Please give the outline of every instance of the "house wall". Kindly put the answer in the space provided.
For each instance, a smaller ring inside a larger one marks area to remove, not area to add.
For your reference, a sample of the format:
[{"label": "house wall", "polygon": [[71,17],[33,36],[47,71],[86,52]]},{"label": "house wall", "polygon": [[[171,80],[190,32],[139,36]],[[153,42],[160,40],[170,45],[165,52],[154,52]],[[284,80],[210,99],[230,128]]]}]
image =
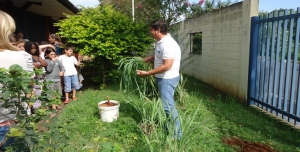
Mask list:
[{"label": "house wall", "polygon": [[17,30],[18,31],[19,30],[23,32],[24,36],[24,38],[28,39],[31,41],[40,43],[42,41],[48,41],[49,34],[51,31],[49,30],[53,25],[51,18],[51,17],[42,16],[31,12],[25,11],[25,12],[21,14],[18,18],[15,19]]},{"label": "house wall", "polygon": [[[44,16],[28,11],[23,11],[18,17],[14,18],[16,25],[16,32],[21,30],[24,35],[24,38],[34,42],[48,41],[49,34],[58,32],[58,28],[53,26],[53,24],[57,21],[52,20],[52,18],[48,16]],[[1,2],[0,0],[0,10],[1,10],[7,13],[13,17],[13,13],[19,10],[20,8],[15,7],[12,2],[13,1],[5,1]]]},{"label": "house wall", "polygon": [[[245,0],[227,7],[210,12],[196,18],[188,19],[180,23],[178,33],[178,39],[183,52],[183,60],[188,59],[188,61],[183,62],[182,67],[183,72],[193,76],[207,83],[220,90],[230,94],[246,102],[247,96],[248,69],[250,38],[251,16],[258,16],[258,0]],[[194,54],[190,54],[190,42],[191,40],[190,33],[195,33],[198,32],[202,32],[202,55]]]}]

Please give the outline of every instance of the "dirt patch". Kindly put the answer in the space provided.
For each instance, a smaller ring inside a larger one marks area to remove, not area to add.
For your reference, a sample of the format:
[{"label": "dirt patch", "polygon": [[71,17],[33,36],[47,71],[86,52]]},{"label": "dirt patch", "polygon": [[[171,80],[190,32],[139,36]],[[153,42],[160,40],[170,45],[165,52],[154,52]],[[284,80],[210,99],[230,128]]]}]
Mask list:
[{"label": "dirt patch", "polygon": [[60,109],[56,109],[53,113],[49,115],[49,119],[47,120],[43,120],[39,122],[38,121],[37,129],[41,131],[48,131],[48,128],[45,126],[49,126],[47,125],[51,122],[52,118],[53,118],[59,115],[64,107],[66,106],[64,105],[66,104],[62,103],[58,106],[62,107]]},{"label": "dirt patch", "polygon": [[140,126],[144,132],[147,136],[151,135],[155,129],[156,127],[157,129],[157,125],[154,123],[144,122],[140,124]]},{"label": "dirt patch", "polygon": [[238,146],[240,147],[240,151],[245,152],[276,152],[275,150],[270,148],[270,147],[259,143],[255,143],[247,141],[242,140],[237,137],[230,137],[232,138],[228,138],[222,139],[222,142],[228,145],[233,146]]}]

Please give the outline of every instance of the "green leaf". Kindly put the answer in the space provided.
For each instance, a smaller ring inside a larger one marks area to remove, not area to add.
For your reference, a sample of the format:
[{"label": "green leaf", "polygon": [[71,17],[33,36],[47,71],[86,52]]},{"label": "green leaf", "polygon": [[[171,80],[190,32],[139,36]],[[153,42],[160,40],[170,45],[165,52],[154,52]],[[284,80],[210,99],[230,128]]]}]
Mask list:
[{"label": "green leaf", "polygon": [[102,151],[105,152],[112,151],[113,147],[111,143],[107,142],[104,142],[100,144],[102,147]]}]

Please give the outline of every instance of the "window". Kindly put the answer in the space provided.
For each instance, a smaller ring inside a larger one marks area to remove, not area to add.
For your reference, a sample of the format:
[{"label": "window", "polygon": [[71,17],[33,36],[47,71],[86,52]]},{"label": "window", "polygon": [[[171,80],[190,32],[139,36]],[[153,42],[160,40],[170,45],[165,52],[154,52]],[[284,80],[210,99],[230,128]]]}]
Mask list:
[{"label": "window", "polygon": [[191,47],[189,48],[191,48],[190,53],[198,54],[202,54],[202,32],[199,32],[195,33],[191,33],[190,36],[191,40],[190,43]]}]

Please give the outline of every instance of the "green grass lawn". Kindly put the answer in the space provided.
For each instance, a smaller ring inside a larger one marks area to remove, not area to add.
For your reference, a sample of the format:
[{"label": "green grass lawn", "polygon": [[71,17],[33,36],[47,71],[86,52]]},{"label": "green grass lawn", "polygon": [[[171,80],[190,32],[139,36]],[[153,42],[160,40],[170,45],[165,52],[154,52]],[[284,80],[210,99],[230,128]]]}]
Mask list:
[{"label": "green grass lawn", "polygon": [[[300,132],[274,119],[251,107],[241,104],[235,99],[228,95],[220,93],[202,82],[189,76],[185,87],[187,94],[184,95],[184,101],[177,102],[177,106],[180,114],[183,127],[191,123],[191,126],[184,128],[183,133],[182,140],[178,141],[172,141],[168,138],[165,138],[166,142],[159,138],[159,140],[148,140],[140,126],[144,117],[140,112],[144,104],[148,102],[157,102],[140,99],[138,95],[133,93],[119,91],[118,84],[114,86],[110,86],[104,90],[98,90],[85,86],[84,90],[78,94],[78,101],[71,101],[54,120],[53,123],[64,126],[62,132],[69,138],[63,139],[53,139],[53,143],[63,140],[68,143],[66,147],[62,147],[64,151],[127,151],[137,152],[160,151],[188,151],[197,152],[201,151],[206,152],[225,151],[223,152],[239,151],[239,147],[232,147],[222,143],[222,139],[234,136],[247,141],[256,142],[266,145],[278,151],[285,151],[289,152],[296,151],[300,151]],[[99,112],[97,105],[100,101],[106,100],[106,96],[121,102],[119,119],[111,123],[107,123],[101,122]],[[194,112],[197,115],[193,118]]]}]

